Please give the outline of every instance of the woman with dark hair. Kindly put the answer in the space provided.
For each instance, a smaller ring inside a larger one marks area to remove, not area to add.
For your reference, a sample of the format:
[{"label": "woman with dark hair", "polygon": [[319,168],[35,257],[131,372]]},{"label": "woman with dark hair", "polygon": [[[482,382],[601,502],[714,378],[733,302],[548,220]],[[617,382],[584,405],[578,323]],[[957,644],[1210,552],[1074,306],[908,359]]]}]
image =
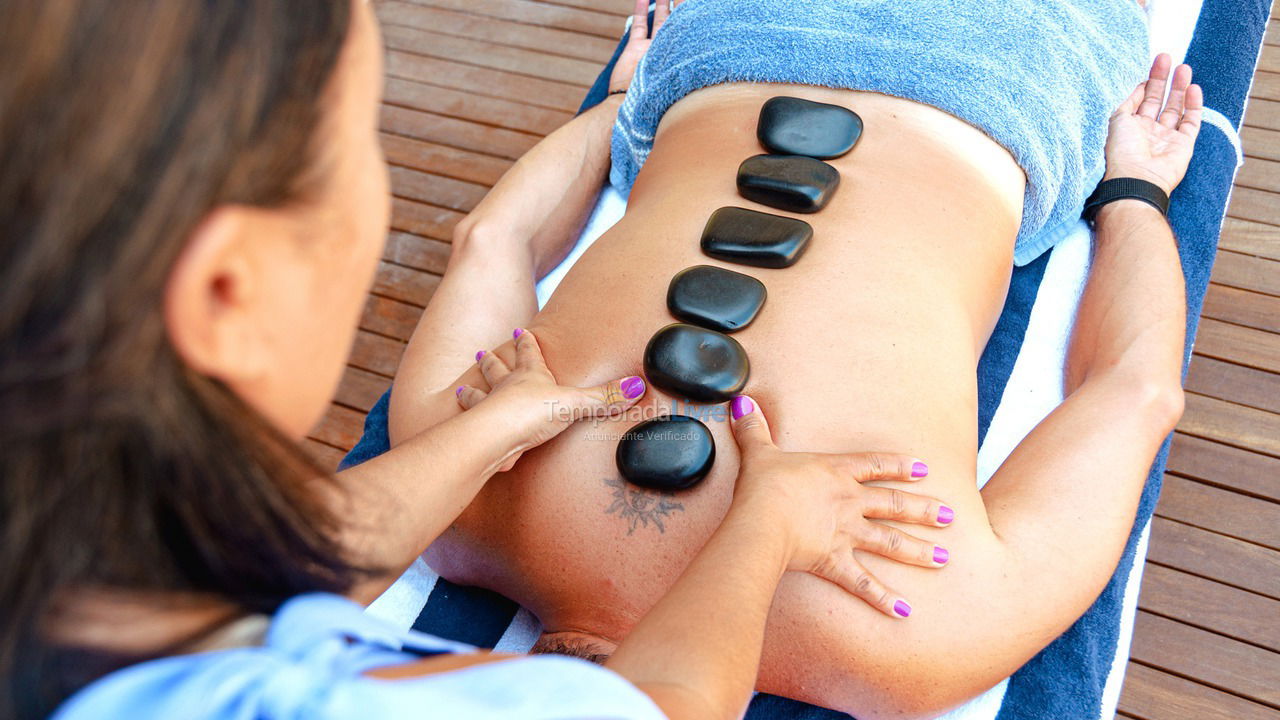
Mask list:
[{"label": "woman with dark hair", "polygon": [[[732,511],[671,590],[602,668],[562,657],[503,660],[422,635],[402,636],[363,615],[357,601],[373,598],[452,522],[494,472],[568,427],[571,418],[615,414],[640,400],[644,381],[629,377],[588,388],[560,387],[546,368],[533,333],[518,333],[508,371],[493,376],[484,401],[336,480],[311,464],[295,443],[324,411],[337,383],[385,233],[389,193],[376,130],[382,54],[374,18],[362,0],[0,0],[0,286],[0,717],[255,717],[731,717],[745,705],[758,668],[765,614],[785,570],[815,572],[851,588],[850,548],[863,546],[873,517],[939,526],[939,502],[859,481],[913,479],[914,457],[783,454],[773,446],[760,410],[737,402],[734,426],[752,461],[740,476]],[[577,129],[612,125],[615,102],[575,120]],[[550,402],[573,410],[569,419],[547,417]],[[563,217],[585,211],[585,194]]]}]

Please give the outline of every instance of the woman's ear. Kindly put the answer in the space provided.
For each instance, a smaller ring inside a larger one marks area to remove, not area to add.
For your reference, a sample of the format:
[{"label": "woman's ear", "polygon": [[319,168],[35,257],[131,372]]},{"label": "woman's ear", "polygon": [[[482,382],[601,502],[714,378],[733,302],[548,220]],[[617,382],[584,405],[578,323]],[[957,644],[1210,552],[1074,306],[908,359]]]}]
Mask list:
[{"label": "woman's ear", "polygon": [[269,354],[257,316],[261,283],[261,264],[256,256],[254,239],[263,236],[263,223],[268,221],[258,209],[242,206],[224,206],[216,209],[202,221],[192,234],[171,270],[164,294],[164,317],[167,331],[174,348],[187,364],[197,371],[235,386],[251,381],[262,373]]}]

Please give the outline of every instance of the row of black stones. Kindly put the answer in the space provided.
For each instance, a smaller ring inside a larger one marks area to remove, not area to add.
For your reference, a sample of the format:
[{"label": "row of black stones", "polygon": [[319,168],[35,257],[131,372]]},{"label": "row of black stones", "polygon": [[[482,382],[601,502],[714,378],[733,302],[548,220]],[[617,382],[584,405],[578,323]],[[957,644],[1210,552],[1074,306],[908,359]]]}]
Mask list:
[{"label": "row of black stones", "polygon": [[[668,289],[667,306],[678,322],[660,329],[646,345],[643,368],[650,383],[670,393],[699,403],[724,403],[742,391],[749,377],[749,358],[740,344],[726,334],[746,328],[755,318],[766,300],[766,287],[754,277],[719,267],[700,265],[677,272]],[[757,127],[758,140],[771,154],[751,156],[740,165],[737,175],[738,192],[745,198],[764,205],[796,213],[817,213],[829,202],[839,184],[839,171],[823,161],[849,153],[862,134],[862,119],[846,108],[789,97],[774,97],[763,105]],[[715,442],[707,426],[694,417],[672,414],[641,423],[626,433],[617,446],[616,461],[622,476],[637,485],[665,490],[689,489],[704,478],[715,461]],[[784,268],[793,265],[804,252],[813,236],[812,226],[801,220],[738,207],[724,207],[713,212],[702,233],[701,250],[708,256],[725,261],[763,268]]]}]

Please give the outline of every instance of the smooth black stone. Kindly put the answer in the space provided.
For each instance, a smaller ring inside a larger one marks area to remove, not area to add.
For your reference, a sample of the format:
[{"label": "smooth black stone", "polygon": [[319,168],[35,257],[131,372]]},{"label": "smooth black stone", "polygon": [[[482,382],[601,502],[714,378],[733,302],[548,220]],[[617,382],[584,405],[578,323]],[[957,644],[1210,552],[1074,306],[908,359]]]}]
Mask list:
[{"label": "smooth black stone", "polygon": [[767,293],[765,286],[754,277],[715,266],[699,265],[682,270],[673,277],[668,289],[667,304],[673,316],[684,322],[727,333],[743,329],[753,321],[765,301]]},{"label": "smooth black stone", "polygon": [[830,159],[844,155],[854,147],[862,134],[863,122],[857,114],[844,107],[785,96],[773,97],[764,103],[758,120],[757,135],[762,146],[776,154],[801,155],[822,159]]},{"label": "smooth black stone", "polygon": [[839,172],[829,164],[810,157],[795,155],[757,155],[744,160],[738,169],[737,184],[739,192],[744,198],[772,207],[798,213],[814,213],[824,208],[833,196],[839,184],[840,178]]},{"label": "smooth black stone", "polygon": [[812,227],[802,220],[736,207],[723,207],[714,212],[704,228],[701,243],[702,251],[710,257],[746,265],[769,268],[782,268],[791,266],[800,258],[813,235]]},{"label": "smooth black stone", "polygon": [[635,485],[667,491],[687,489],[695,485],[707,475],[713,465],[715,457],[715,442],[707,426],[695,418],[682,415],[670,415],[649,420],[634,427],[625,434],[617,446],[615,458],[618,469],[624,478]]},{"label": "smooth black stone", "polygon": [[646,376],[653,385],[673,395],[697,402],[712,403],[726,402],[739,393],[746,384],[749,374],[749,362],[746,352],[738,342],[725,334],[683,323],[674,323],[659,330],[650,340],[645,349],[643,363]]}]

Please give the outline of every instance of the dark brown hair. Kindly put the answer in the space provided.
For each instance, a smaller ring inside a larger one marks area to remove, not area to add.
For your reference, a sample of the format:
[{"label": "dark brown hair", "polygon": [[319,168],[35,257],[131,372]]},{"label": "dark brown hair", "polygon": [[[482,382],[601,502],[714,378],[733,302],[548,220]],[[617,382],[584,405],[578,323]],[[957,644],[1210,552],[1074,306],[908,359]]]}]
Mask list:
[{"label": "dark brown hair", "polygon": [[324,96],[349,30],[351,0],[0,0],[0,318],[0,717],[43,717],[76,688],[113,664],[82,662],[83,648],[59,647],[47,635],[50,605],[82,588],[104,588],[217,595],[247,612],[271,612],[287,597],[310,590],[344,591],[357,576],[335,544],[335,521],[318,499],[314,485],[323,476],[296,447],[222,385],[185,367],[168,342],[161,311],[165,280],[185,240],[212,209],[226,203],[276,206],[304,194]]}]

